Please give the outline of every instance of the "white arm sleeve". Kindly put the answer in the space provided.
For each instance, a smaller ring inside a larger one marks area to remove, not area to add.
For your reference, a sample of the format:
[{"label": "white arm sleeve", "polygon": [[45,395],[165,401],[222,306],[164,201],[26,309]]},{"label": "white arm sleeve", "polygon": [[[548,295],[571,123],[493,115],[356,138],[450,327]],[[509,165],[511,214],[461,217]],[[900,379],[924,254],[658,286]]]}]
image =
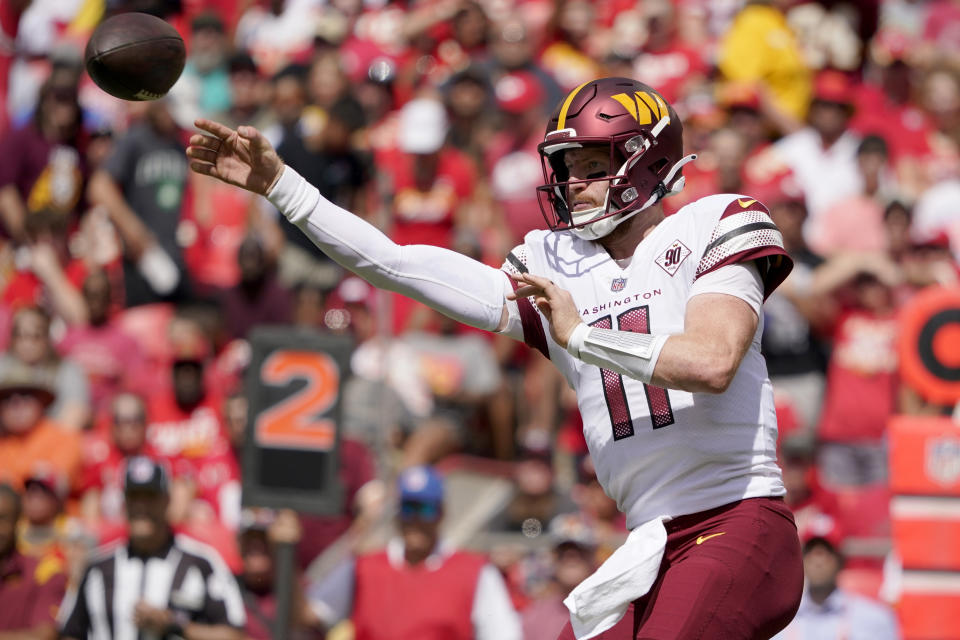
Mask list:
[{"label": "white arm sleeve", "polygon": [[429,245],[397,245],[377,229],[358,217],[326,200],[317,189],[289,167],[285,167],[279,180],[267,197],[289,221],[299,227],[319,249],[343,266],[377,287],[399,293],[425,304],[460,322],[479,328],[492,331],[500,324],[506,294],[512,289],[507,276],[501,271],[449,250]]}]

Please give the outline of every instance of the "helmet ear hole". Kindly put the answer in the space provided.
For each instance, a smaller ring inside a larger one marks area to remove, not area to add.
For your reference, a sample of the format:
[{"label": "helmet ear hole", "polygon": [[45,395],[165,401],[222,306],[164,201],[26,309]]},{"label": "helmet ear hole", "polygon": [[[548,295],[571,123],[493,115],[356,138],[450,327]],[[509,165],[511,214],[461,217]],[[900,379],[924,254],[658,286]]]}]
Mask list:
[{"label": "helmet ear hole", "polygon": [[653,163],[649,165],[649,171],[655,175],[659,175],[666,166],[668,162],[666,158],[661,158]]}]

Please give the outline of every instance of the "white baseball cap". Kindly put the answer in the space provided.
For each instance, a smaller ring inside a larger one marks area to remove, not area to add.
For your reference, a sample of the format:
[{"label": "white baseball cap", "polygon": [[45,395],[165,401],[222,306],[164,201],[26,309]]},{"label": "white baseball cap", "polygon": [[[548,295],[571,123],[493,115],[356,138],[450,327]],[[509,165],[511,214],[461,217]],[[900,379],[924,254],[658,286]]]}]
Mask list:
[{"label": "white baseball cap", "polygon": [[439,150],[443,145],[446,138],[449,126],[445,107],[440,101],[429,98],[420,98],[409,101],[402,109],[400,125],[399,146],[403,152],[415,154],[430,154]]}]

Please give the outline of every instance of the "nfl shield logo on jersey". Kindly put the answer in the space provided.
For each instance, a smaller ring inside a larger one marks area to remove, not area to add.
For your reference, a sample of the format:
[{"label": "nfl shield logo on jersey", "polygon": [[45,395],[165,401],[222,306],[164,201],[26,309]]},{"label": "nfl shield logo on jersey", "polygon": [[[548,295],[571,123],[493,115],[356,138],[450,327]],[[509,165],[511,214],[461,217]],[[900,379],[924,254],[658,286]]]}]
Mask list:
[{"label": "nfl shield logo on jersey", "polygon": [[927,443],[925,464],[927,475],[932,479],[942,485],[949,486],[957,483],[960,478],[960,439],[945,437],[931,440]]},{"label": "nfl shield logo on jersey", "polygon": [[659,255],[655,262],[659,266],[672,277],[677,272],[682,262],[693,252],[678,240],[674,240],[668,248]]},{"label": "nfl shield logo on jersey", "polygon": [[622,291],[625,287],[627,282],[626,278],[616,278],[612,280],[611,291],[616,292]]}]

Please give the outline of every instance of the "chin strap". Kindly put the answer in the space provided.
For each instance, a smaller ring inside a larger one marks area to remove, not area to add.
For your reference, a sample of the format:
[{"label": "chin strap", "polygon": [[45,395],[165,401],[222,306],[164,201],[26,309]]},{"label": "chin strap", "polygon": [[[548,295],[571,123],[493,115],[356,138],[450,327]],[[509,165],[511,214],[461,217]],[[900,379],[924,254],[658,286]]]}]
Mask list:
[{"label": "chin strap", "polygon": [[[648,208],[666,196],[680,193],[685,185],[685,175],[673,182],[669,190],[665,187],[684,166],[697,158],[697,154],[690,154],[680,159],[671,169],[665,177],[656,187],[646,202],[641,206],[628,212],[620,217],[611,216],[583,226],[572,229],[573,233],[584,240],[594,240],[604,237],[614,230],[618,225]],[[609,189],[607,198],[609,201]]]}]

